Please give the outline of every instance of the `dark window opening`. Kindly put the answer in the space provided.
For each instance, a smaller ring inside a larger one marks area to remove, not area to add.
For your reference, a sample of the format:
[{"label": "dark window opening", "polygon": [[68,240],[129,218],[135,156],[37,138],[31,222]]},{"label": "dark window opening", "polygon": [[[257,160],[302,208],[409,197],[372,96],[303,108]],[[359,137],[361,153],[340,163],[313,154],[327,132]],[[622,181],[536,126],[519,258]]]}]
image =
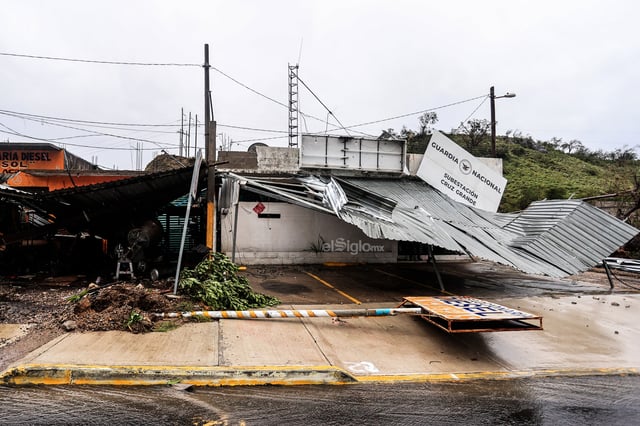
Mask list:
[{"label": "dark window opening", "polygon": [[280,213],[260,213],[259,215],[258,213],[258,218],[263,219],[277,219],[281,218],[281,217]]}]

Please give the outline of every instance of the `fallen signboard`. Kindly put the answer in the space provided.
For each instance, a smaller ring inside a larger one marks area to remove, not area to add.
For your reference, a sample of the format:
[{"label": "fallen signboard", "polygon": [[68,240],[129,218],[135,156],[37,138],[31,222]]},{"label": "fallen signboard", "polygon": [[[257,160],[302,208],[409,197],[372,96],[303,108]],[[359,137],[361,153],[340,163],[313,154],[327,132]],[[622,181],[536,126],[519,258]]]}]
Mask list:
[{"label": "fallen signboard", "polygon": [[494,303],[464,296],[435,296],[431,297],[404,297],[401,306],[409,306],[413,305],[422,308],[420,316],[429,322],[450,333],[506,331],[542,330],[542,317],[536,315],[513,309]]}]

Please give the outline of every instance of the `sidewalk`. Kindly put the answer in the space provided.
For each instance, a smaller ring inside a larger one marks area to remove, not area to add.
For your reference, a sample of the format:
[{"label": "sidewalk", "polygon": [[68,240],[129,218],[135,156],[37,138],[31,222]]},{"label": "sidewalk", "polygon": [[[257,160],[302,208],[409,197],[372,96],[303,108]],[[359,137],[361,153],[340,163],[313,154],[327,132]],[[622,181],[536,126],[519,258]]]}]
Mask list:
[{"label": "sidewalk", "polygon": [[[282,385],[412,381],[417,382],[516,378],[520,377],[564,375],[639,374],[640,364],[640,294],[615,294],[609,295],[489,299],[493,302],[542,316],[544,331],[534,331],[449,334],[414,316],[347,318],[335,322],[330,318],[248,320],[228,319],[203,323],[190,323],[165,333],[132,334],[118,331],[65,334],[41,347],[10,367],[0,376],[4,384],[68,384],[153,385],[177,383],[209,386],[272,384]],[[391,304],[372,303],[357,306],[361,308],[395,307]],[[324,309],[338,306],[285,306],[296,309]],[[351,305],[339,305],[343,310]]]}]

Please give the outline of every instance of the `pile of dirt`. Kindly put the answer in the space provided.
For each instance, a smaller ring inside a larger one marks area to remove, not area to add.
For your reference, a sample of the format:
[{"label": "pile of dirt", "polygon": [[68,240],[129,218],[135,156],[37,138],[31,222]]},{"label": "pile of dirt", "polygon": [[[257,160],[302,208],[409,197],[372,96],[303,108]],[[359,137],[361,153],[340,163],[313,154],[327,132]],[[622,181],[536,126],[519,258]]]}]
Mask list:
[{"label": "pile of dirt", "polygon": [[165,331],[179,326],[184,320],[176,319],[159,321],[150,314],[158,312],[175,312],[207,309],[201,304],[193,301],[187,297],[172,298],[172,283],[165,281],[145,281],[138,283],[119,282],[99,287],[80,277],[43,278],[35,276],[6,279],[0,279],[0,324],[22,324],[27,334],[18,338],[0,342],[0,370],[36,348],[69,331],[95,331],[124,330],[134,332]]},{"label": "pile of dirt", "polygon": [[39,329],[60,332],[76,330],[87,331],[128,330],[134,332],[152,331],[157,324],[153,313],[206,309],[202,304],[185,297],[173,298],[171,284],[164,281],[141,283],[118,282],[100,287],[94,284],[84,285],[73,284],[64,286],[51,285],[43,281],[36,283],[21,283],[11,282],[0,283],[0,323],[32,324]]},{"label": "pile of dirt", "polygon": [[[141,284],[120,283],[100,288],[88,288],[88,293],[82,296],[82,292],[72,298],[73,309],[66,313],[60,320],[60,324],[67,330],[94,331],[121,330],[128,330],[135,333],[153,331],[157,325],[158,318],[152,313],[175,312],[206,309],[202,304],[195,302],[188,298],[183,297],[175,298],[170,297],[172,293],[170,288],[154,288],[146,287]],[[170,322],[177,323],[182,320],[176,319]],[[163,320],[165,327],[168,320]]]}]

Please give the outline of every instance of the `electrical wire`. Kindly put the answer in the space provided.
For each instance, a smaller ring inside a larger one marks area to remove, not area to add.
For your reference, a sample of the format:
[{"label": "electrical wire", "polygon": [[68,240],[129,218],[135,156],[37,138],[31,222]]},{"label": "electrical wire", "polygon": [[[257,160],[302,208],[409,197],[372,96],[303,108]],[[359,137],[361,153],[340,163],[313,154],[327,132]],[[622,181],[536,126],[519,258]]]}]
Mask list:
[{"label": "electrical wire", "polygon": [[104,125],[122,126],[143,127],[176,127],[178,124],[148,124],[126,123],[116,122],[94,121],[75,119],[64,118],[20,112],[0,109],[0,113],[13,114],[23,116],[27,116],[42,119],[46,119],[58,121],[63,121],[77,123],[95,124]]},{"label": "electrical wire", "polygon": [[[377,120],[357,124],[348,126],[344,126],[340,121],[310,88],[306,84],[297,74],[298,79],[303,85],[334,118],[338,122],[339,126],[331,125],[336,130],[344,130],[349,134],[349,130],[369,136],[371,135],[353,130],[354,128],[361,127],[406,117],[457,105],[478,99],[487,97],[487,95],[480,96],[436,107]],[[80,59],[46,56],[21,54],[5,52],[0,52],[0,56],[6,56],[24,58],[86,63],[114,65],[151,66],[173,66],[196,67],[201,67],[204,65],[192,63],[157,63],[114,61]],[[260,96],[285,108],[289,109],[289,106],[258,91],[243,83],[216,67],[210,66],[213,70],[253,93]],[[309,114],[299,111],[300,115],[328,124],[327,121]],[[128,138],[134,140],[145,141],[154,143],[156,142],[142,139]],[[123,136],[104,134],[107,136],[122,137]],[[108,124],[106,123],[91,123],[94,124]]]},{"label": "electrical wire", "polygon": [[[64,118],[28,113],[0,109],[0,114],[22,119],[37,119],[38,122],[44,122],[50,124],[47,120],[83,124],[91,124],[96,126],[87,126],[90,127],[107,128],[116,130],[135,131],[150,131],[145,129],[136,129],[113,127],[110,126],[154,127],[169,127],[178,128],[180,124],[154,124],[125,123],[117,122],[96,121],[76,119]],[[272,133],[289,133],[285,130],[281,130],[257,128],[245,126],[241,126],[217,123],[217,127],[223,127],[244,130]],[[176,131],[162,131],[154,130],[153,133],[166,133],[171,134]],[[204,127],[204,123],[198,123],[196,127]],[[83,136],[73,136],[69,138],[78,137]]]},{"label": "electrical wire", "polygon": [[234,78],[215,67],[211,66],[211,70],[212,69],[227,78],[244,88],[266,99],[286,108],[289,109],[289,106],[262,93],[250,87]]},{"label": "electrical wire", "polygon": [[255,142],[269,140],[281,139],[288,138],[288,134],[287,136],[280,136],[263,138],[249,139],[236,141],[232,141],[233,144],[238,144],[242,143]]},{"label": "electrical wire", "polygon": [[[240,86],[250,91],[255,94],[264,98],[274,103],[287,109],[290,109],[288,105],[273,98],[258,91],[243,83],[219,69],[211,65],[211,69],[212,69]],[[297,111],[302,115],[320,122],[324,123],[325,120],[303,112],[302,110]],[[338,126],[331,125],[336,129],[342,129]]]},{"label": "electrical wire", "polygon": [[489,95],[487,95],[473,111],[469,115],[466,119],[461,122],[464,123],[468,121],[478,110],[486,101],[488,98],[489,100]]},{"label": "electrical wire", "polygon": [[629,284],[624,281],[620,278],[614,273],[613,269],[610,269],[610,272],[616,279],[618,281],[625,286],[635,290],[640,290],[640,287]]},{"label": "electrical wire", "polygon": [[361,127],[373,124],[377,124],[382,122],[391,121],[396,119],[403,118],[428,112],[434,111],[469,102],[488,96],[486,95],[483,95],[443,105],[414,112],[399,115],[387,118],[371,121],[349,126],[346,128],[351,129],[357,127]]},{"label": "electrical wire", "polygon": [[[52,139],[43,138],[32,136],[18,132],[4,124],[0,122],[0,126],[1,126],[8,130],[8,131],[0,129],[0,133],[3,133],[26,138],[56,144],[61,144]],[[97,147],[93,145],[89,145],[70,143],[64,143],[65,146],[72,146],[77,147],[97,149],[104,150],[115,150],[128,151],[132,149],[130,148],[113,147],[103,146]],[[176,149],[180,146],[171,144],[165,144],[166,148],[164,149]],[[148,141],[156,144],[160,149],[164,146],[154,141]],[[141,150],[154,150],[158,148],[141,148]],[[128,138],[128,139],[140,141],[146,141],[141,139]],[[97,136],[102,136],[98,134]]]},{"label": "electrical wire", "polygon": [[[298,81],[316,98],[316,99],[327,111],[330,115],[334,117],[334,118],[344,131],[345,130],[349,135],[349,131],[347,129],[340,121],[337,117],[320,99],[298,75],[297,76]],[[328,124],[328,119],[327,122]]]},{"label": "electrical wire", "polygon": [[[89,127],[132,132],[141,132],[161,134],[173,134],[177,132],[178,124],[170,126],[176,128],[176,131],[158,130],[150,130],[147,128],[124,128],[111,125],[90,124],[84,124],[87,122],[78,121],[78,125]],[[0,111],[0,115],[5,115],[7,116],[25,120],[29,120],[56,126],[65,126],[57,122],[68,123],[72,123],[75,121],[63,119],[47,118],[42,118],[42,116],[37,116],[26,114],[16,114]],[[86,129],[79,129],[83,131],[90,131]]]},{"label": "electrical wire", "polygon": [[172,66],[185,67],[202,67],[202,64],[186,63],[152,63],[136,62],[114,61],[96,60],[78,59],[57,57],[33,55],[11,53],[5,52],[0,52],[0,56],[6,56],[23,58],[36,59],[50,60],[71,62],[99,64],[116,65],[146,66],[164,66],[168,67]]},{"label": "electrical wire", "polygon": [[269,133],[279,133],[288,134],[289,132],[285,130],[264,129],[240,126],[232,125],[221,124],[217,123],[217,127],[232,128],[234,129],[245,130],[255,131]]},{"label": "electrical wire", "polygon": [[[121,139],[137,141],[153,143],[160,147],[157,141],[150,140],[148,139],[136,138],[109,133],[99,132],[93,130],[85,129],[80,128],[63,124],[52,122],[45,122],[48,124],[54,126],[65,128],[92,133],[92,134],[102,136],[107,136]],[[32,118],[24,117],[24,119],[34,121],[42,121]]]}]

